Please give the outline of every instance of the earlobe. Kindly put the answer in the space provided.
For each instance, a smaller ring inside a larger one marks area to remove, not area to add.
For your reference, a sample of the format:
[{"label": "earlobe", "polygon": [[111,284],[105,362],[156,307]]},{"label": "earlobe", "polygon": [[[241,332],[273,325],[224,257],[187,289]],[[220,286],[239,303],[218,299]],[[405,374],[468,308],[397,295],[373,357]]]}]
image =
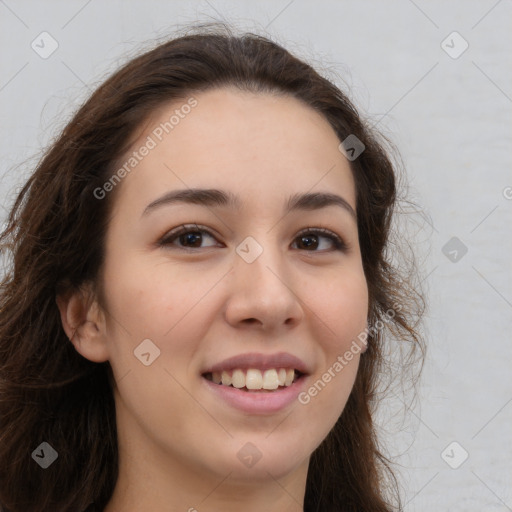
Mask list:
[{"label": "earlobe", "polygon": [[106,343],[105,328],[105,318],[96,300],[91,298],[91,293],[86,293],[82,290],[79,290],[56,296],[56,302],[59,309],[63,328],[67,336],[77,351],[85,358],[95,362],[103,362],[108,360],[108,352]]}]

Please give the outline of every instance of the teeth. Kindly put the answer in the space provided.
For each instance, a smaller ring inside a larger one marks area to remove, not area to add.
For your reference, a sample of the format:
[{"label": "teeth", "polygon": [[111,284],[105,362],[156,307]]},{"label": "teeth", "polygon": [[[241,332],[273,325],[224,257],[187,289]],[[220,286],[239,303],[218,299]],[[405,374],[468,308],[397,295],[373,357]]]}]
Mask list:
[{"label": "teeth", "polygon": [[242,370],[237,369],[233,371],[232,378],[232,383],[233,387],[237,388],[241,388],[245,386],[246,380],[245,375]]},{"label": "teeth", "polygon": [[247,389],[251,389],[255,390],[263,388],[263,380],[262,376],[261,371],[254,369],[248,369],[245,378],[245,385]]},{"label": "teeth", "polygon": [[231,372],[225,371],[211,373],[211,380],[215,383],[234,387],[240,389],[245,387],[248,390],[274,390],[280,387],[287,387],[291,385],[295,379],[295,369],[290,369],[280,368],[278,369],[269,369],[262,371],[258,369],[248,369],[246,370],[236,369]]},{"label": "teeth", "polygon": [[[230,386],[232,383],[232,379],[231,375],[227,372],[226,371],[222,371],[221,377],[221,381],[223,385]],[[219,382],[216,383],[219,384]]]},{"label": "teeth", "polygon": [[263,377],[263,382],[262,386],[264,389],[271,390],[276,389],[279,387],[278,376],[277,371],[274,369],[269,369],[264,372]]}]

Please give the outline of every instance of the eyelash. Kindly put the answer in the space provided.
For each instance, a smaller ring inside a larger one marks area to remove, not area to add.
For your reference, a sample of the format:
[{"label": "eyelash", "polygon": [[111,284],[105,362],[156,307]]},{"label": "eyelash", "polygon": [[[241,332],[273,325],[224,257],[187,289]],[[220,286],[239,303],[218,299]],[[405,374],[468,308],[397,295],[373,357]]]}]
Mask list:
[{"label": "eyelash", "polygon": [[[178,227],[167,233],[159,240],[158,245],[164,247],[170,246],[175,239],[182,235],[190,233],[205,233],[212,238],[217,239],[206,227],[195,224],[187,224]],[[295,239],[309,235],[320,235],[331,240],[334,246],[333,250],[337,250],[342,252],[346,252],[348,247],[344,240],[334,232],[324,228],[317,228],[309,227],[302,230],[296,235]],[[195,252],[203,248],[179,247],[177,248],[189,252]],[[329,250],[323,250],[319,251],[315,250],[311,251],[304,250],[307,252],[320,252],[318,253],[332,252]]]}]

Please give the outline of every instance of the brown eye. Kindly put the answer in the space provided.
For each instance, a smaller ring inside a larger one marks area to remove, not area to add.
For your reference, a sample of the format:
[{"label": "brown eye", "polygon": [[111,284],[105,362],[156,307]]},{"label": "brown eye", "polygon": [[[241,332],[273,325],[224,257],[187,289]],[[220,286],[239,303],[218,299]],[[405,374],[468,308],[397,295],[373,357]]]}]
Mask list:
[{"label": "brown eye", "polygon": [[202,236],[201,232],[188,232],[183,234],[179,235],[178,239],[181,245],[183,245],[188,246],[189,244],[193,247],[197,247],[201,245],[202,240]]},{"label": "brown eye", "polygon": [[199,249],[205,247],[213,247],[215,244],[203,246],[202,243],[209,238],[215,241],[215,237],[207,230],[203,229],[196,225],[185,225],[177,228],[166,234],[163,239],[159,243],[159,245],[168,247],[169,246],[175,246],[179,248],[192,249]]},{"label": "brown eye", "polygon": [[309,249],[313,248],[315,249],[319,246],[318,238],[320,238],[313,234],[309,235],[303,235],[299,237],[300,243],[303,246],[299,248]]},{"label": "brown eye", "polygon": [[[345,251],[347,247],[343,240],[336,234],[328,230],[321,228],[314,229],[309,228],[301,232],[296,238],[298,241],[299,249],[311,252],[323,252],[331,250],[336,250]],[[330,241],[331,249],[323,247],[321,250],[316,250],[320,247],[326,245],[321,243],[322,238]]]}]

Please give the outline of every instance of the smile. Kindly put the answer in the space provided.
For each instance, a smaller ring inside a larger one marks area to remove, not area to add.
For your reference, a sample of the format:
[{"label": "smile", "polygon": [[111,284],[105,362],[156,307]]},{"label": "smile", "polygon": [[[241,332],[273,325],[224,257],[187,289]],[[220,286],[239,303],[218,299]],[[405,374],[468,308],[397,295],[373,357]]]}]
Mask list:
[{"label": "smile", "polygon": [[300,371],[293,368],[271,368],[263,370],[252,368],[247,369],[236,369],[229,371],[224,370],[220,371],[208,372],[202,376],[212,382],[219,385],[236,388],[245,391],[273,391],[289,387],[303,375]]}]

